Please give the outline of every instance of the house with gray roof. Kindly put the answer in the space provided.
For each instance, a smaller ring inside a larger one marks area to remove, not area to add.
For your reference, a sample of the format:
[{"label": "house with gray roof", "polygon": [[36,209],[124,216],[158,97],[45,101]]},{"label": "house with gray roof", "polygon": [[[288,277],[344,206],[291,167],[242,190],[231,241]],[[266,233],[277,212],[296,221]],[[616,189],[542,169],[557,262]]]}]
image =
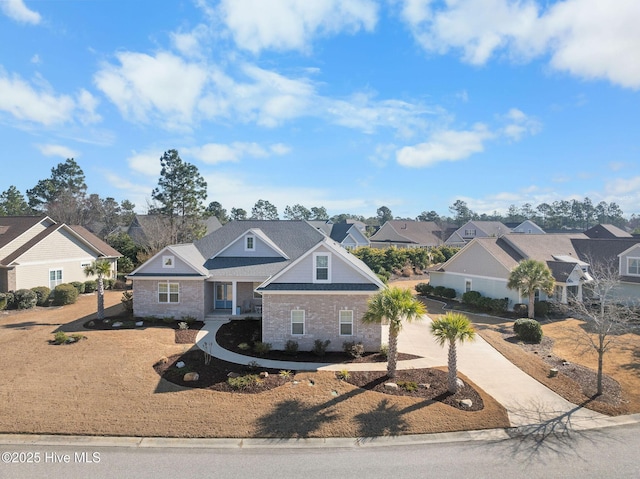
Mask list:
[{"label": "house with gray roof", "polygon": [[83,269],[97,259],[108,261],[111,266],[111,276],[115,278],[117,271],[117,259],[121,254],[82,226],[59,223],[47,216],[1,216],[0,221],[0,292],[14,291],[20,289],[28,289],[40,286],[46,286],[52,289],[59,284],[77,281],[82,282],[96,277],[87,277]]},{"label": "house with gray roof", "polygon": [[274,349],[283,349],[288,340],[297,341],[300,348],[310,350],[316,339],[330,340],[329,350],[341,350],[344,341],[362,342],[368,351],[378,350],[381,342],[381,326],[362,323],[361,319],[367,308],[368,299],[385,286],[366,265],[326,234],[307,221],[249,220],[230,222],[194,243],[167,246],[128,276],[133,281],[133,296],[134,314],[141,317],[150,316],[180,319],[186,317],[200,319],[262,317],[262,341],[271,343]]},{"label": "house with gray roof", "polygon": [[369,240],[366,234],[366,226],[363,222],[349,221],[334,223],[330,220],[308,220],[308,223],[325,234],[344,248],[349,250],[361,247],[370,246]]},{"label": "house with gray roof", "polygon": [[372,247],[379,248],[387,248],[391,247],[406,248],[430,248],[443,244],[443,240],[442,227],[436,223],[431,221],[389,220],[382,225],[369,239]]},{"label": "house with gray roof", "polygon": [[591,281],[594,269],[601,265],[613,265],[618,271],[620,284],[616,294],[621,301],[634,301],[640,299],[640,238],[634,238],[622,233],[618,236],[600,238],[601,224],[583,233],[531,235],[523,234],[510,234],[501,236],[478,238],[471,241],[449,260],[436,270],[430,272],[430,283],[434,286],[443,286],[455,289],[459,298],[466,291],[478,291],[484,296],[495,298],[508,298],[510,307],[517,303],[528,303],[528,298],[506,287],[511,272],[523,259],[532,259],[543,262],[550,268],[556,283],[554,294],[549,298],[542,292],[536,295],[536,300],[552,299],[565,303],[571,298],[583,299],[583,286]]}]

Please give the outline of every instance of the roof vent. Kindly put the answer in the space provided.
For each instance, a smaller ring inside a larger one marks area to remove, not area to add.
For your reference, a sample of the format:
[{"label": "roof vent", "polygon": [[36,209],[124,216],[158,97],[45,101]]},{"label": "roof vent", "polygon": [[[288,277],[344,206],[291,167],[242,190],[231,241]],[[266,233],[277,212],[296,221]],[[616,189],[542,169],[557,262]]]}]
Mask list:
[{"label": "roof vent", "polygon": [[2,225],[4,226],[0,226],[0,235],[3,234],[4,234],[8,231],[9,227],[10,226]]}]

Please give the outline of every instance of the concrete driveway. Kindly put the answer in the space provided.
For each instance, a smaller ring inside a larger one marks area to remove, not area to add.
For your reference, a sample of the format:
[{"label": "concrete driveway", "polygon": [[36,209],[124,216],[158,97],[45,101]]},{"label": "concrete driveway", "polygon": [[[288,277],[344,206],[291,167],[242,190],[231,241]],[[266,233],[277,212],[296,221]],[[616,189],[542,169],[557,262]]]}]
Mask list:
[{"label": "concrete driveway", "polygon": [[[475,342],[458,345],[458,370],[502,404],[508,412],[512,427],[533,427],[537,429],[544,428],[541,432],[547,434],[551,431],[560,432],[570,429],[585,429],[593,426],[593,422],[605,419],[604,415],[572,404],[516,367],[477,334]],[[221,348],[215,341],[215,332],[225,321],[213,321],[206,323],[198,335],[197,344],[200,348],[221,359],[240,364],[247,364],[254,361],[266,368],[301,370],[386,370],[386,363],[325,364],[267,360],[240,355]],[[425,368],[447,365],[447,347],[440,347],[434,339],[430,331],[430,318],[426,315],[422,320],[411,323],[405,323],[399,337],[399,348],[401,352],[422,356],[419,359],[398,362],[398,369]],[[387,327],[383,327],[383,343]]]}]

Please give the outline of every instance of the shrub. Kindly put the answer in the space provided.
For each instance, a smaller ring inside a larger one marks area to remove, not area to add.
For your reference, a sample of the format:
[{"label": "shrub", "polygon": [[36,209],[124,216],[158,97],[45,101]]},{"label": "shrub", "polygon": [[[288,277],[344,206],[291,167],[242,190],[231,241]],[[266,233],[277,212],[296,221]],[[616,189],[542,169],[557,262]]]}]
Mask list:
[{"label": "shrub", "polygon": [[514,333],[523,341],[534,343],[540,343],[542,339],[543,335],[542,329],[539,322],[533,319],[525,318],[519,318],[514,323]]},{"label": "shrub", "polygon": [[284,379],[289,379],[292,377],[292,373],[291,370],[280,370],[279,372],[279,376]]},{"label": "shrub", "polygon": [[501,313],[505,312],[508,308],[509,299],[508,298],[504,298],[500,299],[494,298],[496,299],[491,299],[491,301],[489,305],[490,309],[491,312],[496,313]]},{"label": "shrub", "polygon": [[382,344],[379,351],[380,353],[385,359],[388,358],[388,354],[389,348],[388,344]]},{"label": "shrub", "polygon": [[455,298],[457,294],[455,289],[451,288],[445,288],[441,296],[448,299],[453,299]]},{"label": "shrub", "polygon": [[427,283],[418,283],[415,287],[416,292],[420,295],[424,296],[428,295],[433,294],[434,287],[431,284]]},{"label": "shrub", "polygon": [[416,382],[412,381],[397,381],[397,385],[402,389],[408,392],[413,392],[418,390],[418,385]]},{"label": "shrub", "polygon": [[361,358],[364,353],[364,346],[362,342],[348,341],[344,341],[343,344],[343,351],[348,354],[355,358]]},{"label": "shrub", "polygon": [[181,321],[182,322],[178,322],[178,326],[179,330],[187,330],[189,329],[189,325],[187,322]]},{"label": "shrub", "polygon": [[550,308],[550,303],[546,301],[539,301],[534,303],[534,316],[537,317],[545,317],[548,315]]},{"label": "shrub", "polygon": [[15,304],[16,309],[30,309],[35,307],[37,303],[37,294],[33,291],[29,289],[20,289],[14,292]]},{"label": "shrub", "polygon": [[476,305],[482,296],[480,292],[474,291],[468,291],[462,294],[462,303],[463,303],[471,305]]},{"label": "shrub", "polygon": [[528,306],[525,304],[519,303],[515,303],[513,309],[514,313],[521,316],[527,315],[528,311]]},{"label": "shrub", "polygon": [[433,291],[433,294],[436,296],[440,297],[444,297],[444,292],[446,288],[443,286],[436,286]]},{"label": "shrub", "polygon": [[238,349],[239,349],[242,351],[246,351],[250,349],[250,347],[248,343],[244,342],[237,344]]},{"label": "shrub", "polygon": [[130,291],[125,291],[122,295],[120,300],[126,312],[128,312],[131,316],[133,313],[133,293]]},{"label": "shrub", "polygon": [[226,380],[231,388],[235,389],[244,389],[253,385],[260,383],[260,379],[258,375],[254,374],[248,374],[242,376],[234,377],[230,377]]},{"label": "shrub", "polygon": [[197,320],[197,318],[193,316],[185,315],[180,318],[181,320],[189,325],[190,325],[194,324]]},{"label": "shrub", "polygon": [[313,354],[314,354],[321,357],[325,355],[328,347],[331,341],[327,340],[323,341],[319,339],[314,340],[314,345],[312,349]]},{"label": "shrub", "polygon": [[9,306],[11,297],[13,296],[8,293],[0,293],[0,310],[4,310],[8,308]]},{"label": "shrub", "polygon": [[290,339],[286,341],[284,351],[287,354],[293,356],[297,355],[299,347],[299,345],[297,341]]},{"label": "shrub", "polygon": [[65,332],[61,331],[57,331],[54,335],[54,341],[53,339],[54,344],[63,344],[67,342],[68,342],[69,338]]},{"label": "shrub", "polygon": [[79,295],[80,294],[84,294],[85,292],[85,283],[76,281],[70,283],[73,287],[77,289]]},{"label": "shrub", "polygon": [[344,369],[336,373],[337,378],[341,380],[347,380],[350,378],[350,374],[348,370]]},{"label": "shrub", "polygon": [[103,281],[103,285],[105,290],[109,290],[113,289],[114,283],[115,285],[116,280],[111,278],[104,278]]},{"label": "shrub", "polygon": [[84,282],[84,292],[87,293],[92,293],[96,291],[97,289],[97,281],[93,280],[88,280]]},{"label": "shrub", "polygon": [[37,296],[37,306],[44,306],[48,305],[51,292],[50,288],[43,286],[39,286],[37,287],[31,288]]},{"label": "shrub", "polygon": [[55,287],[53,293],[53,304],[59,306],[71,304],[74,304],[77,300],[79,294],[77,289],[72,285],[67,283],[68,284],[61,284]]},{"label": "shrub", "polygon": [[254,352],[260,356],[264,356],[271,351],[272,346],[271,343],[264,342],[260,341],[259,341],[255,343],[253,348]]}]

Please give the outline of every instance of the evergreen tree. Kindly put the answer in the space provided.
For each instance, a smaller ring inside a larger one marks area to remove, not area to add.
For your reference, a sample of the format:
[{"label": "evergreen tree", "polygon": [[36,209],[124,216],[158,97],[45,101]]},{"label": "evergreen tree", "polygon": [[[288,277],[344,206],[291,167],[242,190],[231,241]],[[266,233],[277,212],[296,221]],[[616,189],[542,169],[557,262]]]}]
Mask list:
[{"label": "evergreen tree", "polygon": [[12,184],[9,188],[0,194],[0,216],[14,216],[29,215],[33,213],[32,209],[31,209],[20,191]]}]

